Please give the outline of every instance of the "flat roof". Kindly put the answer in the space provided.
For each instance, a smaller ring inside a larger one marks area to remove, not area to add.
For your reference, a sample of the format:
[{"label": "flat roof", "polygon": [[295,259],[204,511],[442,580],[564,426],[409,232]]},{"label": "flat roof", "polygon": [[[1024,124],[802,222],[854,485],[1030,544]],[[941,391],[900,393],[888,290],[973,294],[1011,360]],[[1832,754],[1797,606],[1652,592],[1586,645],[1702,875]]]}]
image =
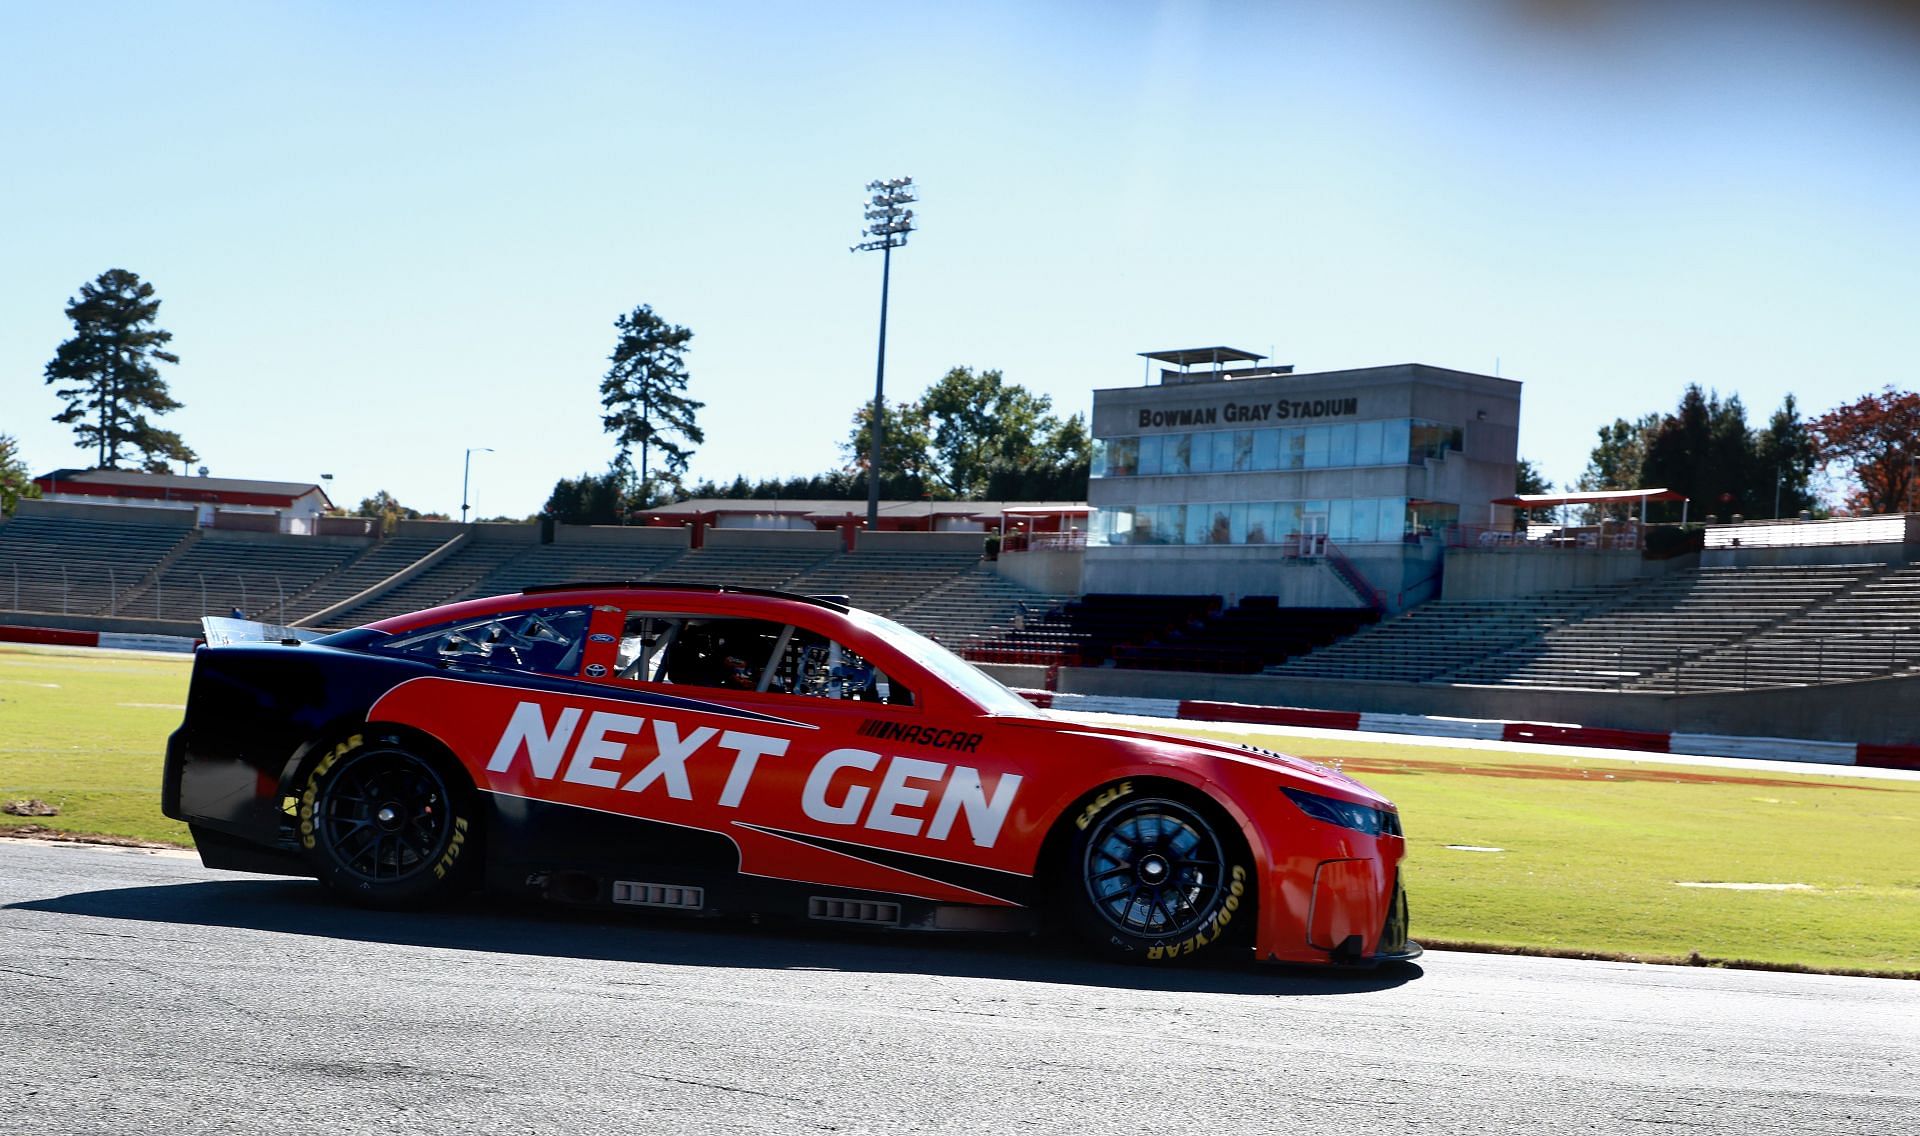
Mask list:
[{"label": "flat roof", "polygon": [[1257,362],[1263,360],[1266,356],[1230,347],[1218,346],[1212,347],[1178,349],[1138,353],[1141,357],[1183,367],[1201,363],[1211,363],[1217,365],[1223,362]]},{"label": "flat roof", "polygon": [[1493,499],[1492,504],[1519,507],[1559,506],[1577,504],[1600,504],[1627,501],[1688,501],[1684,494],[1664,488],[1600,491],[1567,494],[1520,494],[1512,497]]}]

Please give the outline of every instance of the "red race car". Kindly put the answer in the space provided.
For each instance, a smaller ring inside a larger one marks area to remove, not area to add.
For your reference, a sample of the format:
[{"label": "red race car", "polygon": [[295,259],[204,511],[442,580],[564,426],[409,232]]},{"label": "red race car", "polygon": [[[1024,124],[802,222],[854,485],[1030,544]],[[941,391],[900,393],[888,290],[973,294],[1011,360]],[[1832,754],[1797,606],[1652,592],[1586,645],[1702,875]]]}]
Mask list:
[{"label": "red race car", "polygon": [[704,915],[748,913],[916,930],[1030,930],[1058,921],[1103,954],[1151,963],[1250,948],[1261,961],[1355,965],[1415,958],[1398,870],[1405,846],[1395,806],[1337,771],[1277,753],[1078,721],[1039,710],[932,641],[892,621],[828,599],[724,587],[573,584],[460,603],[309,640],[237,621],[208,620],[208,645],[197,651],[184,722],[169,741],[162,805],[167,815],[188,822],[207,866],[312,876],[354,900],[381,907],[412,906],[480,886],[575,904],[626,906]]}]

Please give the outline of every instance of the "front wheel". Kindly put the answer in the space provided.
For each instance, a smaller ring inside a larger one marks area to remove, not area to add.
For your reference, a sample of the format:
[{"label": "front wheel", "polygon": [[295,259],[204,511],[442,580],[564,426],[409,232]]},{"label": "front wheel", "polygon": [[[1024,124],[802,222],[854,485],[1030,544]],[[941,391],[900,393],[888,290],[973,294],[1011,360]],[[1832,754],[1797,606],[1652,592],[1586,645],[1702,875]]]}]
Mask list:
[{"label": "front wheel", "polygon": [[472,858],[464,856],[474,832],[469,793],[437,765],[395,736],[355,736],[335,747],[313,767],[300,797],[298,830],[322,883],[356,902],[380,908],[414,907],[450,896],[462,886]]},{"label": "front wheel", "polygon": [[1135,795],[1128,785],[1116,800],[1103,795],[1079,819],[1087,824],[1075,835],[1062,887],[1069,919],[1080,937],[1105,954],[1128,961],[1155,962],[1183,959],[1217,949],[1251,919],[1254,879],[1244,842],[1232,827],[1215,819],[1216,812],[1183,798],[1146,791]]}]

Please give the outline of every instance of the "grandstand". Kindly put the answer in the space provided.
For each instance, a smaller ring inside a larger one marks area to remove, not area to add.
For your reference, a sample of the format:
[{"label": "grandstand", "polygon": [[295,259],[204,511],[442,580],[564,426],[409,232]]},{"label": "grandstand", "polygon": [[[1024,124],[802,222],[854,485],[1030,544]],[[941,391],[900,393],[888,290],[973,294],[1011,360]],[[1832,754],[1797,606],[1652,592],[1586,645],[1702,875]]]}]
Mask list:
[{"label": "grandstand", "polygon": [[1073,600],[1074,596],[1039,592],[1001,576],[988,564],[977,562],[964,571],[893,612],[892,617],[958,651],[974,644],[993,630],[1011,627],[1016,620],[1024,621],[1029,615],[1038,615]]},{"label": "grandstand", "polygon": [[791,547],[783,544],[769,547],[747,545],[711,546],[689,552],[653,571],[648,578],[653,582],[699,584],[726,583],[744,587],[790,590],[789,583],[805,575],[837,555],[836,549],[811,546]]},{"label": "grandstand", "polygon": [[451,535],[425,535],[421,536],[399,536],[373,542],[361,553],[334,573],[317,581],[303,592],[289,598],[286,609],[295,616],[289,623],[302,623],[384,583],[449,544],[455,537]]},{"label": "grandstand", "polygon": [[1581,690],[1700,690],[1675,677],[1712,658],[1723,664],[1704,673],[1725,675],[1727,655],[1799,620],[1808,620],[1868,588],[1888,570],[1884,564],[1812,564],[1698,568],[1653,578],[1500,601],[1444,601],[1432,603],[1331,646],[1269,670],[1281,677],[1534,687]]},{"label": "grandstand", "polygon": [[15,611],[72,614],[99,614],[118,604],[158,568],[199,539],[199,531],[170,516],[161,524],[145,517],[146,510],[117,510],[126,520],[111,514],[95,517],[51,510],[31,511],[23,510],[0,526],[0,601]]},{"label": "grandstand", "polygon": [[978,662],[1052,666],[1100,666],[1122,645],[1144,644],[1207,617],[1221,608],[1218,596],[1106,594],[1095,593],[1023,621],[1011,630],[989,636],[964,648],[963,656]]},{"label": "grandstand", "polygon": [[[975,540],[958,534],[866,533],[850,552],[840,532],[720,529],[692,549],[684,527],[559,528],[545,544],[534,526],[409,522],[390,538],[202,529],[179,511],[36,502],[0,525],[0,608],[50,618],[140,622],[175,632],[237,607],[255,617],[337,630],[447,602],[544,584],[605,580],[736,585],[847,597],[855,605],[899,619],[982,663],[1267,675],[1271,679],[1660,694],[1752,690],[1851,681],[1920,672],[1920,565],[1891,555],[1869,563],[1807,563],[1808,556],[1729,552],[1716,564],[1518,597],[1436,600],[1379,623],[1362,608],[1283,608],[1274,596],[1149,595],[1049,593],[1020,583],[981,558]],[[1474,590],[1498,597],[1501,588],[1484,580]]]},{"label": "grandstand", "polygon": [[434,562],[392,587],[352,606],[342,608],[315,622],[324,629],[338,629],[366,624],[471,596],[479,583],[526,551],[531,543],[479,540],[471,531],[455,538]]},{"label": "grandstand", "polygon": [[205,615],[224,615],[235,608],[265,622],[286,622],[285,601],[308,590],[349,563],[365,546],[365,542],[314,537],[284,538],[275,535],[208,531],[123,597],[110,614],[127,614],[166,620],[194,621]]},{"label": "grandstand", "polygon": [[1118,645],[1113,652],[1113,663],[1120,668],[1193,671],[1216,673],[1254,673],[1338,640],[1379,618],[1371,608],[1282,608],[1274,596],[1248,596],[1233,607],[1200,618],[1145,643]]},{"label": "grandstand", "polygon": [[809,595],[844,595],[852,605],[889,616],[930,595],[979,563],[980,553],[976,546],[963,550],[908,549],[846,553],[830,558],[788,581],[786,589]]}]

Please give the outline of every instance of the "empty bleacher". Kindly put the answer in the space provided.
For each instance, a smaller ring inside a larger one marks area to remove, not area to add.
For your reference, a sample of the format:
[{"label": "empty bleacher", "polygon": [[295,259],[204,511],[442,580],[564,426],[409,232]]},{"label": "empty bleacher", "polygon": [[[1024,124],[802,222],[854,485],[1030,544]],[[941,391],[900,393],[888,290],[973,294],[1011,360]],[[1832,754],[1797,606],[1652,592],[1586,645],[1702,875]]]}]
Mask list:
[{"label": "empty bleacher", "polygon": [[320,579],[305,591],[288,599],[287,607],[295,622],[324,611],[384,581],[437,550],[451,538],[442,536],[397,536],[373,542],[366,550],[331,574]]},{"label": "empty bleacher", "polygon": [[248,534],[226,534],[210,530],[135,589],[122,597],[112,614],[181,621],[196,620],[204,615],[224,615],[237,608],[249,617],[271,622],[283,622],[282,602],[300,595],[359,555],[366,548],[364,541]]},{"label": "empty bleacher", "polygon": [[135,590],[158,566],[200,537],[198,530],[189,526],[76,516],[23,509],[0,525],[0,605],[16,611],[82,614],[100,614]]},{"label": "empty bleacher", "polygon": [[317,623],[323,628],[334,629],[366,624],[442,604],[474,594],[479,583],[533,546],[528,542],[476,540],[469,533],[457,547],[423,571],[385,592],[351,608],[340,611]]},{"label": "empty bleacher", "polygon": [[1368,608],[1282,608],[1273,596],[1249,596],[1229,609],[1201,618],[1146,643],[1118,646],[1112,654],[1115,665],[1122,668],[1195,671],[1217,673],[1255,673],[1338,640],[1377,620],[1377,614]]},{"label": "empty bleacher", "polygon": [[1540,686],[1567,689],[1632,689],[1674,665],[1733,644],[1884,572],[1882,565],[1791,565],[1705,568],[1660,577],[1622,596],[1614,605],[1542,634],[1537,640],[1482,659],[1447,675],[1450,681],[1494,685]]},{"label": "empty bleacher", "polygon": [[1867,577],[1865,581],[1757,633],[1641,677],[1630,688],[1686,691],[1733,690],[1858,680],[1906,673],[1920,666],[1920,565],[1908,565]]},{"label": "empty bleacher", "polygon": [[1009,630],[1015,621],[1038,616],[1071,600],[1073,596],[1040,592],[998,574],[989,564],[976,562],[971,568],[891,613],[893,618],[957,651]]},{"label": "empty bleacher", "polygon": [[1683,675],[1707,659],[1721,658],[1720,674],[1736,664],[1724,660],[1768,632],[1868,589],[1887,571],[1883,564],[1777,565],[1702,568],[1653,578],[1499,601],[1443,601],[1430,603],[1331,646],[1269,670],[1285,677],[1615,690],[1703,689],[1672,681],[1676,663]]},{"label": "empty bleacher", "polygon": [[767,547],[746,545],[710,546],[691,551],[653,571],[649,577],[652,582],[720,585],[789,590],[788,584],[837,555],[834,550],[815,547]]},{"label": "empty bleacher", "polygon": [[643,580],[684,553],[682,546],[665,544],[556,543],[530,546],[477,582],[469,593],[474,597],[516,592],[529,587],[554,584]]},{"label": "empty bleacher", "polygon": [[1436,601],[1420,605],[1393,619],[1374,625],[1331,645],[1267,669],[1269,673],[1290,677],[1371,681],[1428,682],[1487,657],[1531,642],[1547,631],[1572,622],[1617,600],[1629,585],[1611,584],[1588,588],[1567,590],[1512,600]]},{"label": "empty bleacher", "polygon": [[1037,665],[1097,666],[1105,663],[1117,647],[1148,643],[1220,610],[1219,596],[1107,594],[1094,593],[1023,621],[1019,626],[966,647],[963,656],[979,662]]},{"label": "empty bleacher", "polygon": [[844,595],[852,605],[889,616],[928,595],[978,565],[980,556],[978,549],[961,550],[867,550],[833,556],[786,582],[784,589],[807,595]]}]

